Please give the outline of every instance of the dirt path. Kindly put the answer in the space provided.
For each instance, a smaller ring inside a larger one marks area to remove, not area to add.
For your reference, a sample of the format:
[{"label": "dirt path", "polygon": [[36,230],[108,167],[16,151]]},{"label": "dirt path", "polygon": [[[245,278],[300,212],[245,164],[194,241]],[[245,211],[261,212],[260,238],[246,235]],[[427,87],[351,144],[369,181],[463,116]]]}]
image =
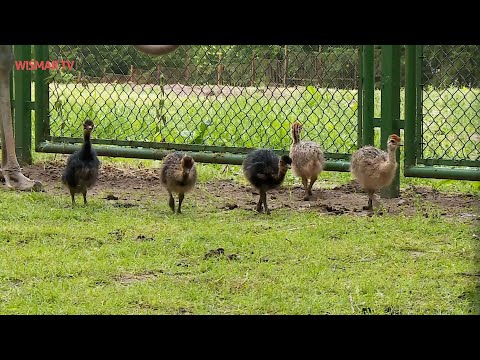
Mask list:
[{"label": "dirt path", "polygon": [[[383,199],[377,198],[383,206],[383,213],[411,215],[420,211],[425,217],[437,216],[459,218],[466,220],[479,220],[479,196],[464,194],[441,193],[427,187],[411,187],[401,191],[401,198]],[[112,199],[120,206],[138,206],[144,202],[167,202],[167,193],[160,185],[158,169],[129,169],[103,165],[96,185],[90,190],[88,195]],[[270,209],[286,208],[297,211],[312,211],[332,215],[350,214],[360,216],[366,216],[370,213],[361,209],[367,202],[367,195],[353,182],[331,189],[314,188],[314,194],[309,202],[302,199],[303,189],[298,186],[290,187],[286,186],[268,193],[268,200]],[[254,210],[259,195],[252,187],[225,180],[213,180],[198,185],[194,192],[188,196],[198,207],[207,206],[230,210],[237,209]],[[69,194],[59,181],[64,165],[58,161],[24,168],[24,173],[31,178],[42,181],[46,191],[58,194],[65,194],[65,201],[69,203]]]}]

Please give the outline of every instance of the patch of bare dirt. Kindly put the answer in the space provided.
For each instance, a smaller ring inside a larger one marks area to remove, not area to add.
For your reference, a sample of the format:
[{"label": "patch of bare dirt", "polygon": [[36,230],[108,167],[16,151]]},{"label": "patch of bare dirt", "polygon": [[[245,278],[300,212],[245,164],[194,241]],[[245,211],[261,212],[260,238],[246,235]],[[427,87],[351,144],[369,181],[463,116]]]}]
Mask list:
[{"label": "patch of bare dirt", "polygon": [[149,280],[154,279],[158,276],[153,272],[145,272],[147,273],[139,274],[124,274],[116,276],[115,280],[119,281],[122,284],[127,285],[136,282],[146,281]]},{"label": "patch of bare dirt", "polygon": [[225,254],[225,252],[223,248],[219,248],[217,249],[208,251],[204,256],[204,260],[214,257],[218,257],[225,256],[229,260],[239,260],[240,258],[240,256],[239,255],[234,253],[230,254]]},{"label": "patch of bare dirt", "polygon": [[[137,169],[118,168],[110,165],[102,165],[97,184],[89,192],[89,197],[100,197],[118,207],[142,206],[144,202],[163,202],[168,212],[168,194],[160,185],[159,168]],[[480,196],[460,193],[442,193],[430,188],[413,186],[401,191],[399,198],[383,199],[377,194],[377,214],[400,214],[411,215],[419,212],[426,217],[437,216],[457,217],[464,220],[479,220],[479,212]],[[352,182],[330,189],[322,189],[315,186],[310,201],[303,201],[303,188],[299,186],[284,186],[267,194],[268,207],[272,210],[283,208],[298,211],[314,211],[328,215],[339,215],[346,214],[362,216],[372,215],[367,211],[362,209],[367,203],[367,195],[359,188],[358,183]],[[238,209],[254,211],[259,198],[258,192],[250,186],[224,180],[214,180],[206,183],[200,183],[192,193],[187,194],[183,205],[187,207],[194,203],[197,207],[212,206],[221,211],[237,211]],[[58,161],[39,165],[24,167],[24,174],[30,178],[42,181],[45,191],[57,194],[65,194],[66,204],[71,201],[67,190],[62,186],[60,179],[64,166],[64,162]]]},{"label": "patch of bare dirt", "polygon": [[[370,215],[368,211],[362,210],[368,200],[367,194],[360,189],[357,183],[353,181],[347,184],[330,189],[314,188],[313,195],[309,201],[303,201],[304,190],[301,186],[285,187],[271,191],[267,195],[268,204],[270,209],[286,208],[298,211],[315,211],[329,215],[335,215],[348,214],[362,216]],[[400,214],[411,215],[420,211],[424,216],[456,216],[466,219],[479,219],[478,214],[479,197],[469,194],[450,194],[442,193],[426,187],[412,187],[401,191],[399,198],[383,199],[377,193],[377,214]],[[225,209],[237,208],[254,211],[259,195],[257,191],[252,187],[226,181],[216,181],[205,184],[205,188],[212,197],[220,199],[218,208]]]}]

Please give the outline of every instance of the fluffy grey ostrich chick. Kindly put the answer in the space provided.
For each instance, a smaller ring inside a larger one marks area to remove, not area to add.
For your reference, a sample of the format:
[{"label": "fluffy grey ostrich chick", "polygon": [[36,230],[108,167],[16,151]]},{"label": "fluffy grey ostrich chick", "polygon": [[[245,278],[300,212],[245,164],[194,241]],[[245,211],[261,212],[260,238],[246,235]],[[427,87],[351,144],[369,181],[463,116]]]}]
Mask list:
[{"label": "fluffy grey ostrich chick", "polygon": [[387,144],[388,151],[387,152],[372,146],[365,146],[353,153],[351,159],[351,165],[350,170],[353,176],[357,181],[362,189],[366,191],[369,197],[368,204],[364,209],[369,210],[373,210],[373,200],[375,192],[391,184],[398,166],[396,159],[396,149],[400,146],[402,146],[400,136],[393,134],[389,136]]},{"label": "fluffy grey ostrich chick", "polygon": [[312,194],[312,187],[319,175],[323,171],[325,161],[323,152],[320,147],[320,145],[312,141],[300,141],[300,135],[303,125],[298,122],[294,122],[291,129],[292,143],[290,150],[290,157],[292,160],[292,171],[296,176],[301,177],[305,192],[304,195],[304,200],[308,200]]},{"label": "fluffy grey ostrich chick", "polygon": [[267,204],[266,195],[267,191],[277,188],[281,185],[292,162],[291,158],[285,154],[280,158],[272,150],[266,149],[258,149],[248,153],[243,162],[243,171],[245,176],[252,186],[254,186],[260,193],[260,198],[256,208],[257,212],[262,212],[262,204],[266,213],[270,214]]},{"label": "fluffy grey ostrich chick", "polygon": [[181,207],[185,194],[186,193],[194,189],[197,178],[197,174],[194,160],[191,156],[181,152],[173,152],[165,157],[162,167],[161,166],[160,179],[162,184],[167,190],[170,196],[169,201],[169,205],[172,211],[175,212],[175,201],[172,193],[178,193],[179,203],[177,213],[181,213]]}]

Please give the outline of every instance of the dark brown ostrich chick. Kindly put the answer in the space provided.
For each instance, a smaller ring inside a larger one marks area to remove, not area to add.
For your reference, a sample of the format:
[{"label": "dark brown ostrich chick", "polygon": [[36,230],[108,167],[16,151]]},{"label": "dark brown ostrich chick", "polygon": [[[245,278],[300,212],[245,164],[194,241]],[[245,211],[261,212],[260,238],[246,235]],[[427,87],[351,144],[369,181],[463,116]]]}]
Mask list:
[{"label": "dark brown ostrich chick", "polygon": [[256,208],[257,212],[262,212],[264,207],[265,213],[270,214],[267,204],[266,195],[267,191],[277,188],[281,185],[292,162],[291,158],[284,154],[280,159],[277,154],[271,150],[267,149],[258,149],[249,153],[243,161],[243,171],[245,176],[252,186],[259,190],[260,194],[260,198]]},{"label": "dark brown ostrich chick", "polygon": [[91,133],[94,127],[94,123],[90,120],[87,119],[83,124],[84,130],[84,141],[81,148],[74,153],[69,157],[61,180],[63,184],[67,185],[70,191],[72,202],[72,206],[75,205],[75,193],[82,193],[83,195],[85,206],[87,203],[87,189],[91,188],[96,183],[99,172],[100,162],[92,146],[91,139]]}]

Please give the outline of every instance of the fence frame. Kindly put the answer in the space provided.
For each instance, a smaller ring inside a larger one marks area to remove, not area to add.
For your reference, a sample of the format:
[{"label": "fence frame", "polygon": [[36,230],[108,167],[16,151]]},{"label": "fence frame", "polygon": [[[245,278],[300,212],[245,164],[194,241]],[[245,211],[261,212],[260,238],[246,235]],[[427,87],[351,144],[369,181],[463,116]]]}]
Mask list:
[{"label": "fence frame", "polygon": [[[431,178],[465,180],[480,181],[480,161],[458,160],[422,159],[422,152],[423,130],[423,89],[424,85],[423,74],[423,64],[425,57],[423,54],[423,46],[419,45],[406,45],[406,51],[405,68],[406,74],[405,97],[405,152],[404,175],[407,177]],[[455,168],[455,166],[470,166],[470,168]],[[441,165],[444,167],[437,167],[434,165]]]},{"label": "fence frame", "polygon": [[[381,94],[381,118],[374,118],[374,100],[375,84],[374,61],[374,45],[364,45],[359,48],[358,96],[358,146],[374,145],[374,130],[379,127],[381,132],[381,148],[386,149],[387,138],[392,133],[399,133],[400,129],[404,129],[404,148],[405,154],[404,175],[408,177],[418,177],[473,180],[480,181],[480,162],[456,160],[425,160],[421,158],[423,89],[422,70],[423,59],[423,45],[405,45],[405,120],[400,119],[400,45],[382,45]],[[79,149],[82,139],[74,138],[52,137],[49,129],[49,100],[48,71],[35,71],[33,77],[35,84],[35,102],[31,98],[31,72],[13,70],[12,103],[15,122],[15,142],[19,163],[32,164],[32,137],[24,134],[31,134],[31,109],[35,112],[35,151],[40,152],[69,154]],[[103,156],[151,159],[160,160],[173,150],[190,151],[197,162],[240,165],[251,148],[234,148],[230,147],[133,141],[95,139],[97,154]],[[350,154],[332,153],[327,155],[325,170],[347,172],[350,166]],[[400,180],[400,171],[398,170],[392,185],[381,192],[382,197],[395,197],[399,196]],[[17,60],[28,60],[32,58],[31,45],[15,45],[14,52]],[[34,58],[39,61],[49,61],[49,45],[34,45],[33,50]],[[437,167],[433,165],[456,166],[473,166],[478,168],[455,168]],[[282,150],[278,154],[287,154],[289,150]],[[399,161],[399,150],[396,157]]]},{"label": "fence frame", "polygon": [[[31,128],[32,120],[31,113],[33,103],[31,97],[31,71],[15,71],[13,78],[13,87],[11,87],[11,97],[13,93],[14,100],[12,104],[13,109],[12,118],[14,118],[14,130],[16,153],[20,165],[32,164],[32,145]],[[31,60],[31,45],[21,45],[13,47],[15,59],[20,61]]]},{"label": "fence frame", "polygon": [[[189,151],[194,159],[199,162],[209,163],[241,165],[247,153],[253,149],[249,148],[199,145],[134,141],[93,139],[92,143],[96,144],[95,148],[98,155],[104,156],[161,160],[173,150]],[[76,138],[54,137],[50,135],[48,122],[49,102],[49,90],[46,82],[48,71],[36,71],[35,81],[39,86],[35,86],[35,97],[40,100],[35,102],[35,109],[38,114],[36,118],[41,119],[40,123],[36,122],[35,145],[35,151],[49,153],[60,153],[69,154],[79,149],[82,138]],[[326,153],[327,157],[332,160],[326,160],[325,171],[349,171],[350,164],[349,160],[350,154]],[[48,45],[35,45],[36,60],[48,60],[49,54]],[[288,150],[277,151],[278,155],[288,154]],[[112,143],[116,145],[107,145]]]}]

